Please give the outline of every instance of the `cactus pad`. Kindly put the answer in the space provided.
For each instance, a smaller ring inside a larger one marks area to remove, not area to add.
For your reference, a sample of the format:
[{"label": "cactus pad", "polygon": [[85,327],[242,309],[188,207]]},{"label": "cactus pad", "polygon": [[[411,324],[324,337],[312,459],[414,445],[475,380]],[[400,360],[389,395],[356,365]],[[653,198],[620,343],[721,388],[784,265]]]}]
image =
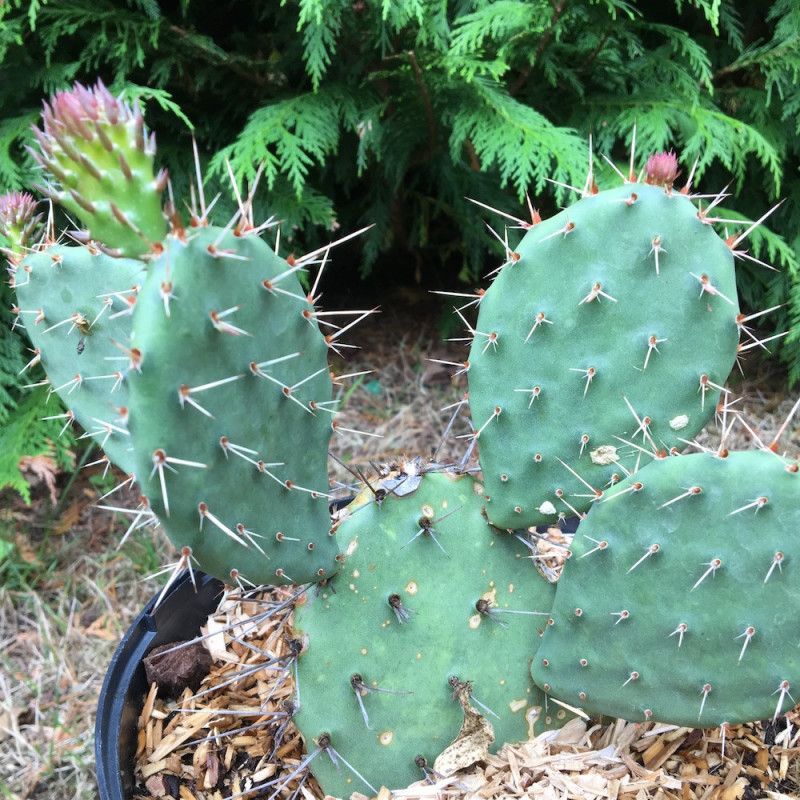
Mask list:
[{"label": "cactus pad", "polygon": [[69,411],[64,424],[73,418],[103,447],[108,458],[129,474],[135,469],[126,424],[128,408],[127,359],[120,346],[129,343],[131,327],[131,310],[138,287],[144,280],[144,264],[139,260],[114,258],[87,247],[55,245],[26,257],[15,270],[14,279],[19,315],[34,346],[34,359],[40,359],[47,374],[50,387],[59,395]]},{"label": "cactus pad", "polygon": [[[565,712],[544,717],[543,697],[530,680],[528,665],[547,621],[554,587],[542,579],[526,557],[530,551],[514,537],[490,527],[483,516],[481,487],[470,477],[428,472],[415,490],[402,495],[408,486],[392,483],[395,492],[376,502],[368,488],[361,493],[338,528],[337,538],[347,557],[331,588],[323,587],[296,611],[296,624],[306,644],[298,663],[300,710],[295,718],[309,745],[323,732],[329,734],[331,745],[374,787],[398,788],[423,777],[419,764],[432,768],[435,759],[457,736],[464,716],[449,678],[472,682],[471,705],[494,726],[495,743],[522,740],[547,725],[561,725]],[[328,793],[341,797],[366,789],[361,780],[342,764],[339,771],[327,756],[319,755],[310,767]]]},{"label": "cactus pad", "polygon": [[332,431],[332,387],[327,365],[328,347],[293,268],[256,235],[238,235],[211,227],[171,235],[165,240],[163,253],[152,262],[134,311],[133,347],[129,350],[131,394],[129,427],[137,458],[137,480],[172,541],[202,569],[229,583],[235,578],[255,584],[306,583],[331,573],[337,551],[328,513],[327,444]]},{"label": "cactus pad", "polygon": [[559,516],[585,511],[598,492],[651,458],[651,453],[682,448],[710,417],[738,351],[737,304],[732,253],[686,196],[655,185],[629,183],[582,199],[553,218],[532,226],[481,300],[469,358],[470,404],[489,503],[486,508],[491,522],[506,529],[551,523]]},{"label": "cactus pad", "polygon": [[554,697],[594,714],[607,714],[635,721],[653,720],[696,727],[711,727],[772,717],[788,711],[800,696],[800,483],[797,464],[768,451],[730,452],[726,458],[704,452],[657,460],[609,491],[580,523],[570,558],[558,583],[552,625],[547,630],[533,664],[533,678]]}]

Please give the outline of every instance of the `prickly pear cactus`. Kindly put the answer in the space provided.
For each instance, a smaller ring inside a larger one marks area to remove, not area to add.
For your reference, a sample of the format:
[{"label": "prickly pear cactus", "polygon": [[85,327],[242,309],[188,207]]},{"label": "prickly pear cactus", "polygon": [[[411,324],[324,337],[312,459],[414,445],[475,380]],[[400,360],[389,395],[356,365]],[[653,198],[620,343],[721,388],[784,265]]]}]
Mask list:
[{"label": "prickly pear cactus", "polygon": [[327,444],[332,431],[332,386],[327,364],[328,346],[317,325],[314,310],[302,290],[295,270],[256,235],[242,235],[210,227],[172,233],[164,242],[163,253],[152,262],[134,310],[132,343],[127,354],[132,399],[128,425],[136,454],[138,482],[170,538],[194,564],[225,581],[237,580],[258,584],[302,583],[320,579],[333,571],[337,552],[328,512]]},{"label": "prickly pear cactus", "polygon": [[543,697],[530,680],[528,666],[547,621],[554,587],[540,577],[528,559],[529,549],[512,536],[492,528],[484,519],[481,488],[470,476],[430,473],[375,487],[363,490],[338,528],[337,537],[347,557],[334,581],[297,609],[295,623],[306,646],[298,662],[299,713],[295,717],[309,748],[322,737],[334,749],[339,768],[325,752],[316,756],[310,767],[328,794],[340,797],[384,785],[397,789],[423,777],[422,764],[433,769],[436,757],[457,737],[464,715],[453,690],[471,681],[471,705],[493,725],[495,744],[525,739],[546,726],[560,724],[565,714],[554,703],[545,714]]},{"label": "prickly pear cactus", "polygon": [[543,524],[587,509],[599,492],[650,459],[652,453],[682,449],[710,417],[738,352],[737,302],[732,253],[688,197],[663,186],[630,183],[583,198],[554,217],[531,227],[481,300],[469,358],[470,406],[489,503],[486,508],[492,523],[508,529]]},{"label": "prickly pear cactus", "polygon": [[54,245],[26,257],[16,269],[12,280],[17,296],[18,315],[34,346],[31,365],[41,360],[51,389],[60,396],[68,410],[64,416],[65,426],[77,421],[103,448],[107,457],[127,473],[133,473],[134,462],[126,426],[129,402],[127,376],[127,359],[121,346],[129,343],[131,327],[131,311],[138,287],[144,279],[144,264],[139,260],[113,258],[89,247]]},{"label": "prickly pear cactus", "polygon": [[130,105],[115,98],[100,81],[91,89],[76,83],[72,90],[56,93],[49,104],[44,104],[42,129],[33,128],[40,150],[30,149],[30,153],[53,183],[39,188],[47,196],[62,205],[89,228],[89,237],[116,255],[138,257],[150,251],[166,234],[167,226],[161,207],[161,196],[167,180],[166,172],[154,173],[155,138],[147,132],[138,104]]},{"label": "prickly pear cactus", "polygon": [[553,696],[594,714],[607,714],[635,721],[652,720],[700,728],[773,717],[789,710],[800,695],[800,478],[797,464],[768,451],[731,452],[725,457],[704,453],[656,460],[609,491],[580,523],[570,558],[558,583],[552,619],[531,668],[535,681]]}]

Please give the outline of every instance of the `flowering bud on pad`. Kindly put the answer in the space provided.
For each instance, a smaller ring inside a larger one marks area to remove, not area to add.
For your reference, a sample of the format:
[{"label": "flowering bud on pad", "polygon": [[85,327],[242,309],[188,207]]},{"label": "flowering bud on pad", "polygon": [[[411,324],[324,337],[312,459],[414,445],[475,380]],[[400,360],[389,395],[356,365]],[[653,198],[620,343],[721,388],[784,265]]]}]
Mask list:
[{"label": "flowering bud on pad", "polygon": [[671,187],[678,174],[678,161],[673,151],[653,154],[648,158],[645,169],[645,182],[649,184],[661,186]]},{"label": "flowering bud on pad", "polygon": [[6,254],[12,264],[18,263],[29,250],[34,243],[43,214],[36,212],[37,201],[28,193],[14,191],[0,197],[0,236],[6,239]]},{"label": "flowering bud on pad", "polygon": [[149,251],[166,234],[166,221],[161,210],[161,195],[166,183],[166,173],[154,174],[155,139],[145,129],[139,105],[131,106],[117,99],[99,81],[93,90],[76,83],[72,91],[58,92],[43,110],[43,129],[33,128],[41,152],[30,150],[32,156],[41,165],[53,184],[40,189],[88,226],[90,237],[118,255],[137,257]]},{"label": "flowering bud on pad", "polygon": [[[295,623],[303,635],[305,648],[298,662],[299,711],[295,719],[309,746],[324,732],[329,734],[331,747],[374,787],[400,788],[423,777],[420,764],[433,768],[436,757],[456,738],[464,716],[453,689],[468,681],[472,684],[470,704],[494,726],[494,751],[505,741],[518,741],[563,722],[566,713],[554,704],[551,717],[544,718],[543,696],[530,680],[528,665],[548,619],[554,588],[540,576],[528,558],[529,549],[514,537],[491,528],[484,519],[482,490],[471,477],[431,472],[420,478],[418,474],[374,485],[379,501],[368,488],[361,493],[338,528],[337,537],[346,559],[331,588],[322,587],[297,609]],[[328,794],[348,798],[353,791],[367,792],[367,786],[340,760],[338,767],[322,752],[309,766]]]},{"label": "flowering bud on pad", "polygon": [[637,467],[646,454],[682,448],[713,414],[721,388],[735,360],[738,345],[737,304],[732,252],[702,218],[688,197],[659,186],[631,183],[581,199],[558,215],[532,227],[481,300],[469,360],[470,405],[489,502],[486,509],[493,524],[509,529],[541,524],[585,510],[607,486]]},{"label": "flowering bud on pad", "polygon": [[128,407],[127,358],[120,346],[129,343],[131,328],[131,309],[138,286],[144,281],[144,265],[140,260],[112,258],[92,248],[56,245],[27,256],[15,270],[13,281],[17,296],[18,314],[34,346],[34,360],[41,360],[53,391],[57,392],[68,409],[65,426],[74,418],[103,447],[108,458],[129,474],[134,470],[130,441],[125,428]]},{"label": "flowering bud on pad", "polygon": [[331,534],[328,507],[327,446],[332,430],[332,386],[327,364],[328,347],[293,268],[256,235],[236,235],[212,226],[166,237],[162,254],[152,262],[134,311],[132,345],[129,354],[131,392],[130,433],[136,451],[137,481],[172,541],[203,570],[228,582],[239,579],[257,584],[303,583],[322,578],[335,568],[336,542]]},{"label": "flowering bud on pad", "polygon": [[556,698],[594,714],[606,714],[634,721],[652,720],[700,728],[771,718],[789,711],[800,697],[800,479],[797,464],[768,451],[732,452],[725,457],[704,453],[655,460],[608,492],[580,523],[570,558],[557,585],[552,626],[548,628],[532,665],[533,678]]}]

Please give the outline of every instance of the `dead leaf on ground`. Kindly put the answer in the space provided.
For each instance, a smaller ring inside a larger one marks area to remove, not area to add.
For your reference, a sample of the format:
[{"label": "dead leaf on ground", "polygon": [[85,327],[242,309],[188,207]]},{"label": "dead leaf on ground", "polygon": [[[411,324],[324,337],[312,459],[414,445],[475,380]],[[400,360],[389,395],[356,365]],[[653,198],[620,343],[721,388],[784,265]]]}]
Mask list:
[{"label": "dead leaf on ground", "polygon": [[69,532],[79,522],[82,509],[86,505],[76,501],[69,506],[61,515],[58,521],[51,530],[51,534],[62,535]]},{"label": "dead leaf on ground", "polygon": [[458,700],[464,712],[464,719],[460,730],[454,741],[436,758],[433,768],[434,773],[447,777],[460,770],[487,759],[489,748],[495,740],[493,725],[470,704],[471,686],[469,682],[457,681],[454,688],[454,699]]}]

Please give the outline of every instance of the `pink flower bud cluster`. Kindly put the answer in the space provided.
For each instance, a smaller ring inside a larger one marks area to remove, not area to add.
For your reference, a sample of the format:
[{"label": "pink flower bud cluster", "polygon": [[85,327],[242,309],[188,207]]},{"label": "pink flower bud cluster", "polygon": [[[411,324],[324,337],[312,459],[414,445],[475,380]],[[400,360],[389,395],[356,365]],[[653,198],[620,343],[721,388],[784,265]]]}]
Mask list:
[{"label": "pink flower bud cluster", "polygon": [[131,146],[151,156],[155,153],[154,136],[147,136],[141,111],[137,102],[131,106],[112,95],[99,79],[94,88],[87,88],[77,82],[71,90],[56,93],[49,103],[43,103],[43,131],[33,125],[32,129],[45,156],[52,156],[55,150],[60,150],[73,160],[80,161],[75,145],[80,140],[91,142],[98,140],[109,153],[112,149],[109,131],[113,128],[124,128],[128,130]]},{"label": "pink flower bud cluster", "polygon": [[43,215],[36,213],[37,202],[30,193],[13,191],[0,196],[0,234],[8,240],[12,253],[11,259],[15,261],[14,256],[20,256],[24,254],[24,250],[32,240]]},{"label": "pink flower bud cluster", "polygon": [[670,151],[652,155],[648,158],[645,171],[646,173],[645,182],[648,184],[670,187],[674,181],[678,174],[678,161],[674,151]]}]

